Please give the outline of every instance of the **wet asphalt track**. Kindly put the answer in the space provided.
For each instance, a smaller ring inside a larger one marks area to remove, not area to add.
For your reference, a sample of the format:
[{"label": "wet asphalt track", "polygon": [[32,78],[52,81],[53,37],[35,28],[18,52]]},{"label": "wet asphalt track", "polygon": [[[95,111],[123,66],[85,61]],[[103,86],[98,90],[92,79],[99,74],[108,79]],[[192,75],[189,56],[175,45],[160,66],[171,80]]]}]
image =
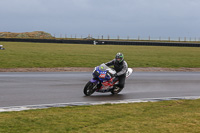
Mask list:
[{"label": "wet asphalt track", "polygon": [[134,72],[126,81],[126,85],[124,90],[120,94],[116,95],[112,95],[109,93],[95,93],[89,97],[84,96],[83,91],[84,86],[92,76],[90,72],[49,72],[37,73],[39,72],[32,73],[28,72],[24,73],[15,73],[0,73],[0,107],[18,106],[29,105],[46,104],[59,103],[82,102],[96,102],[120,100],[131,99],[154,98],[173,97],[196,96],[200,96],[200,72]]}]

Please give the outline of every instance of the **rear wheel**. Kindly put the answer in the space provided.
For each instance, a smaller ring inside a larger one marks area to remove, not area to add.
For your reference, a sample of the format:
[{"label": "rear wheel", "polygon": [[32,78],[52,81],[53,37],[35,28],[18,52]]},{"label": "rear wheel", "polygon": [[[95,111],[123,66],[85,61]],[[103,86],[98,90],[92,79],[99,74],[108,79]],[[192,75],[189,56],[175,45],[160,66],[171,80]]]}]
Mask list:
[{"label": "rear wheel", "polygon": [[95,83],[93,83],[89,81],[85,86],[83,91],[86,96],[89,96],[94,93],[97,87],[97,84]]}]

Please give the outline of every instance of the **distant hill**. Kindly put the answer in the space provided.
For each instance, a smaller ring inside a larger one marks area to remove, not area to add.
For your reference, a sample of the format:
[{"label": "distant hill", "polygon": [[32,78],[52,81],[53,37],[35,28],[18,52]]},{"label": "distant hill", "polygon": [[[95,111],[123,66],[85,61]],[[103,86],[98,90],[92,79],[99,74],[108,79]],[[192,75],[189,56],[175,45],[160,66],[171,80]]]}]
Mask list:
[{"label": "distant hill", "polygon": [[12,38],[56,38],[54,37],[49,33],[42,31],[34,31],[32,32],[27,32],[19,33],[5,32],[0,32],[0,36],[1,38],[5,37]]}]

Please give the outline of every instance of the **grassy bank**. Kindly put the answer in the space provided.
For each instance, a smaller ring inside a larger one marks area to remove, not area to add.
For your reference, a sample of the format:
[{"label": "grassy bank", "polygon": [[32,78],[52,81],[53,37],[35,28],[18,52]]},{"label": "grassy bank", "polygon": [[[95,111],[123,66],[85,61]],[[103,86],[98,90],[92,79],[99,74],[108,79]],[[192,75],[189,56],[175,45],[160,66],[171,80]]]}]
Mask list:
[{"label": "grassy bank", "polygon": [[114,46],[110,45],[102,46],[97,45],[65,44],[43,43],[30,43],[24,42],[26,43],[18,42],[1,42],[7,50],[0,50],[0,68],[24,68],[43,67],[47,68],[48,67],[52,68],[53,67],[93,67],[98,65],[101,63],[109,61],[114,58],[114,57],[117,52],[121,52],[125,54],[125,59],[128,63],[130,67],[169,67],[173,68],[186,67],[200,67],[200,48],[184,47],[173,47],[139,46]]},{"label": "grassy bank", "polygon": [[18,112],[8,112],[0,113],[0,132],[4,132],[9,133],[13,132],[18,133],[27,133],[25,132],[34,133],[42,132],[55,133],[59,133],[70,132],[68,133],[85,132],[97,133],[104,132],[111,132],[120,133],[124,132],[147,133],[157,132],[168,133],[168,132],[179,133],[187,132],[194,133],[200,131],[200,100],[183,100],[179,101],[165,101],[153,103],[145,103],[123,104],[112,105],[84,106],[74,107],[54,108],[38,110],[33,110]]}]

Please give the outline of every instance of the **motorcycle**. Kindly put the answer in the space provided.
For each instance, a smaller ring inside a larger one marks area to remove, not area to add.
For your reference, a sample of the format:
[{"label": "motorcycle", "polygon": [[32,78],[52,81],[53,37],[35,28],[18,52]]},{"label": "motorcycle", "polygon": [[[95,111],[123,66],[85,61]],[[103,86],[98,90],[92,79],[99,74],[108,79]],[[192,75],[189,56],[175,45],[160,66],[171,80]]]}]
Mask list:
[{"label": "motorcycle", "polygon": [[5,48],[3,48],[3,45],[0,45],[0,50],[5,50]]},{"label": "motorcycle", "polygon": [[[113,94],[117,94],[124,88],[120,88],[116,89],[117,85],[119,81],[118,78],[113,76],[116,72],[114,69],[110,68],[104,64],[100,64],[102,65],[95,67],[94,71],[93,72],[93,77],[85,86],[83,91],[86,96],[90,96],[91,95],[95,92],[105,93],[110,92]],[[133,70],[130,68],[129,67],[126,73],[126,78],[127,78],[132,74]]]}]

